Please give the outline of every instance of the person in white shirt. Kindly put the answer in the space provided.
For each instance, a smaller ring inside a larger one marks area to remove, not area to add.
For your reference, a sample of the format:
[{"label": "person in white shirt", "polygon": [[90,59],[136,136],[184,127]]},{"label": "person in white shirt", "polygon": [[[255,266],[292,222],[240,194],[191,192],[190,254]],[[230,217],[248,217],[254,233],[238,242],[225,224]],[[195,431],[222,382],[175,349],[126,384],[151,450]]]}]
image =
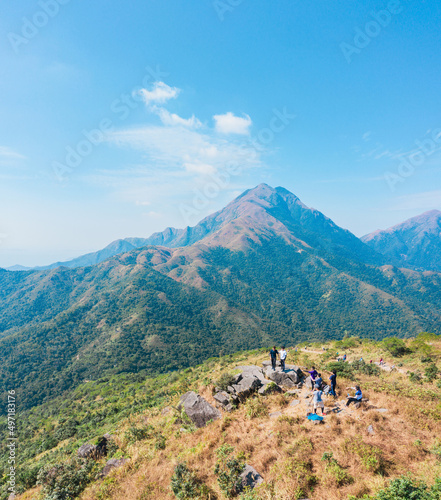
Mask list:
[{"label": "person in white shirt", "polygon": [[282,370],[285,370],[285,362],[287,355],[287,351],[286,351],[284,346],[282,346],[281,350],[279,353],[280,358],[280,362]]}]

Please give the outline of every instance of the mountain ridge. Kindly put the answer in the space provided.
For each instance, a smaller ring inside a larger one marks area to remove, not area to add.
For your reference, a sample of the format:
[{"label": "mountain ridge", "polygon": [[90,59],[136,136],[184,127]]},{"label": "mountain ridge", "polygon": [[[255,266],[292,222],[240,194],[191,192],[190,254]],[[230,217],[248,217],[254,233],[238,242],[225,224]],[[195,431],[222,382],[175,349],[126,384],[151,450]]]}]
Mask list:
[{"label": "mountain ridge", "polygon": [[417,270],[429,270],[441,272],[441,211],[437,210],[430,210],[387,229],[375,231],[362,237],[361,240],[368,245],[374,250],[384,255],[391,263],[400,267],[407,267]]}]

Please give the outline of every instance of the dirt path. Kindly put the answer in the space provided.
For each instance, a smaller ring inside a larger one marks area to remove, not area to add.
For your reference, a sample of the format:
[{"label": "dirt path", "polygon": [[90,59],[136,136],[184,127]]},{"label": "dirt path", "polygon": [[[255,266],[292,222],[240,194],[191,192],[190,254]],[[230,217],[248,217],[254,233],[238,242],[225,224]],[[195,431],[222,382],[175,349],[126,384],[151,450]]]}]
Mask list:
[{"label": "dirt path", "polygon": [[[385,363],[381,364],[378,362],[372,362],[376,365],[381,369],[388,372],[396,371],[398,372],[406,375],[408,371],[404,368],[397,367],[397,366]],[[302,352],[316,354],[323,354],[327,351],[319,351],[311,350],[304,348],[301,349],[296,352]],[[347,357],[346,362],[354,361],[356,360],[351,360]],[[337,359],[333,360],[337,362]]]}]

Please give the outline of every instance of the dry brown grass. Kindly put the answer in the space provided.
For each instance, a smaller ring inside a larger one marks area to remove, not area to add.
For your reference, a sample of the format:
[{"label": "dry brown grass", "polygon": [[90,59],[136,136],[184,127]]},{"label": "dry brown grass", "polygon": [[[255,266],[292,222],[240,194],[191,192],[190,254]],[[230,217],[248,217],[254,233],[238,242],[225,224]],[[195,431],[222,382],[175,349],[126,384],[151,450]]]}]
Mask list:
[{"label": "dry brown grass", "polygon": [[[370,399],[368,409],[349,408],[350,413],[328,414],[323,425],[315,425],[305,419],[308,408],[304,398],[295,408],[288,404],[293,400],[277,394],[264,398],[269,411],[282,411],[283,416],[278,418],[261,417],[247,418],[245,405],[222,419],[192,433],[180,433],[179,426],[172,423],[173,416],[150,412],[138,419],[141,424],[147,416],[149,424],[161,429],[167,440],[165,450],[156,450],[148,440],[124,447],[122,442],[124,453],[130,457],[130,462],[123,468],[112,472],[108,479],[91,485],[81,496],[81,500],[120,500],[173,499],[170,482],[174,467],[180,461],[184,461],[213,492],[213,497],[223,498],[214,471],[217,449],[223,444],[229,444],[263,475],[265,482],[258,492],[262,500],[290,500],[307,497],[311,499],[342,500],[351,495],[358,497],[374,492],[386,485],[388,480],[408,472],[429,482],[441,473],[441,465],[430,451],[436,436],[441,435],[441,420],[431,420],[421,412],[428,409],[435,411],[440,401],[429,401],[376,391],[377,383],[388,387],[400,383],[403,387],[414,388],[404,373],[381,373],[380,379],[360,375],[356,383],[369,388],[363,392]],[[324,452],[331,452],[341,468],[353,481],[339,484],[335,471],[328,468],[322,458]],[[200,386],[199,393],[213,404],[212,386]],[[340,395],[338,402],[345,398],[345,386],[354,385],[354,381],[339,379]],[[238,364],[259,364],[266,357],[257,355]],[[308,361],[320,366],[321,355],[307,353]],[[369,452],[374,457],[381,457],[379,468],[369,465]],[[385,354],[372,348],[365,359],[380,357]],[[216,367],[210,375],[214,379],[226,368]],[[363,353],[362,349],[355,348],[350,355],[355,359]],[[379,413],[375,408],[388,408],[388,413]],[[367,432],[368,425],[373,425],[374,436]],[[434,385],[424,384],[422,389],[433,389]],[[412,366],[418,367],[418,360],[412,360]],[[123,425],[119,432],[121,437],[126,429]],[[333,399],[325,403],[332,408]]]}]

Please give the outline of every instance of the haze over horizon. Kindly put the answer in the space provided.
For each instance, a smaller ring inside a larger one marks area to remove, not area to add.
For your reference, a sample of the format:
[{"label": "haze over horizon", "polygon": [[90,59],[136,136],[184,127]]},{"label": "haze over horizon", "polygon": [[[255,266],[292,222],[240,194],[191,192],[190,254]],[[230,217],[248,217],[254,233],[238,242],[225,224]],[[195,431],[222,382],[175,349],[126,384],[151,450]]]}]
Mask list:
[{"label": "haze over horizon", "polygon": [[357,236],[389,227],[429,210],[441,208],[441,126],[439,112],[439,30],[441,6],[433,0],[418,4],[401,1],[372,1],[356,6],[346,0],[334,6],[320,0],[312,6],[281,0],[276,6],[257,0],[232,7],[228,1],[189,6],[184,0],[164,0],[160,3],[135,1],[123,8],[115,1],[98,0],[89,6],[67,2],[41,2],[25,0],[18,5],[5,5],[0,26],[2,64],[0,119],[0,267],[44,265],[99,250],[120,237],[146,237],[169,226],[183,228],[224,207],[240,193],[263,182],[285,188]]}]

